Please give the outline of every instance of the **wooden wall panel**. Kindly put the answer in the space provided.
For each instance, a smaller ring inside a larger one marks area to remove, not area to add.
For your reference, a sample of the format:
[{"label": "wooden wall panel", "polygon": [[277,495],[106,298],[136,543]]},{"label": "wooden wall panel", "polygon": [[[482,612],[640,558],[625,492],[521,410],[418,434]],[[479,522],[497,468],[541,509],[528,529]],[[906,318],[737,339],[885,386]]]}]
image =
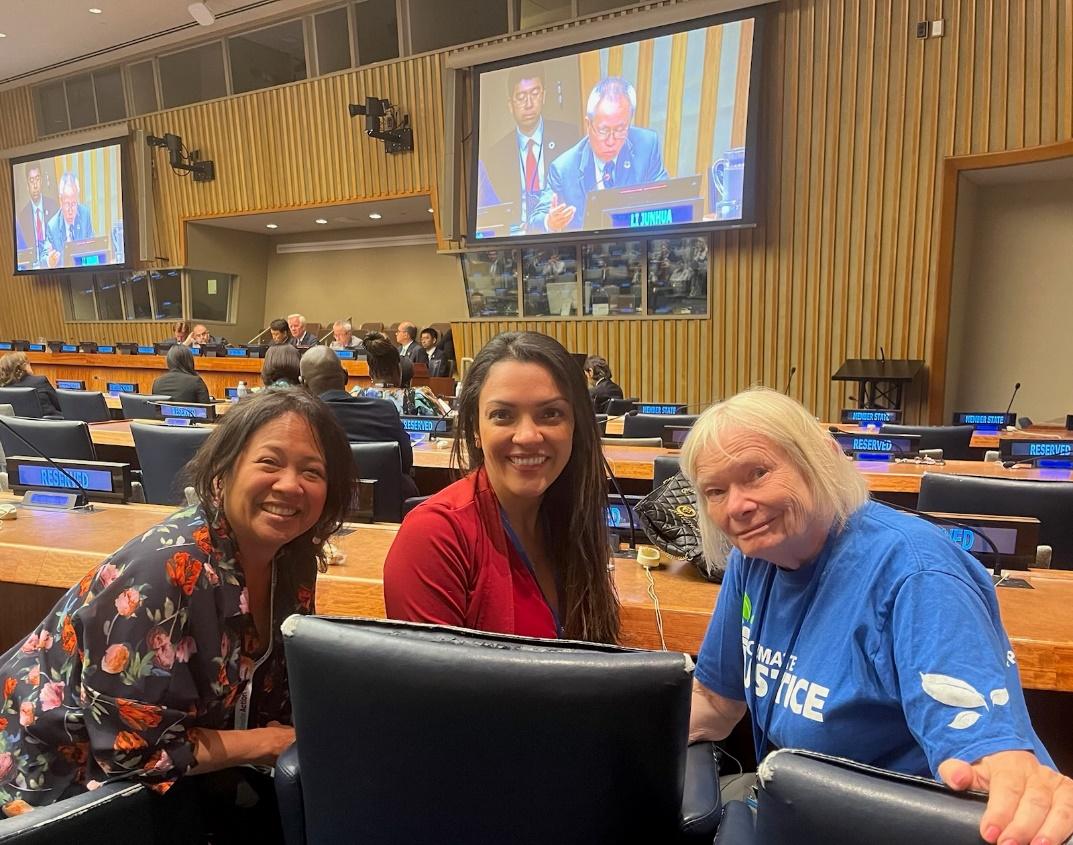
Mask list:
[{"label": "wooden wall panel", "polygon": [[[713,237],[710,318],[456,323],[459,354],[470,354],[497,331],[525,327],[553,333],[574,350],[606,354],[628,394],[700,405],[755,383],[783,387],[791,365],[799,368],[791,392],[821,416],[833,415],[849,392],[829,379],[844,357],[872,357],[881,345],[888,357],[927,357],[935,327],[941,172],[947,156],[998,151],[1073,139],[1073,0],[1021,0],[981,3],[976,0],[785,0],[773,6],[763,48],[759,167],[762,219],[756,229],[721,233]],[[177,132],[218,162],[219,179],[201,186],[164,170],[156,175],[157,222],[164,254],[181,256],[183,219],[431,191],[442,160],[441,55],[431,55],[133,120],[132,125]],[[92,326],[64,324],[57,288],[51,280],[11,280],[11,243],[0,237],[0,333],[81,335]],[[368,94],[392,97],[412,114],[418,151],[390,158],[346,116],[345,105]],[[30,95],[22,90],[0,93],[0,143],[9,146],[32,141]],[[155,327],[104,323],[100,336],[148,340]],[[946,36],[919,41],[913,35],[915,21],[939,17],[946,19]],[[923,414],[923,390],[910,391],[910,419]],[[652,57],[641,52],[638,74],[650,74]],[[10,231],[9,211],[0,202],[0,230]],[[6,167],[0,170],[0,197],[8,195]],[[642,99],[637,118],[642,125],[649,104]],[[525,35],[510,38],[524,52]]]}]

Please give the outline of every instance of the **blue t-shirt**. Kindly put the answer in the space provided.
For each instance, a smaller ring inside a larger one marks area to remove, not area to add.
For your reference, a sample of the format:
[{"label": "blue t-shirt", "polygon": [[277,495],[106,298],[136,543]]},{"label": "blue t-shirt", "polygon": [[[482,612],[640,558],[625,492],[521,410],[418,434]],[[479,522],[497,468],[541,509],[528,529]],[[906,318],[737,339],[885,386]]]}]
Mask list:
[{"label": "blue t-shirt", "polygon": [[[832,533],[816,561],[798,570],[782,570],[758,558],[744,558],[736,548],[731,554],[715,610],[698,657],[695,677],[707,688],[725,697],[747,702],[757,739],[771,711],[766,746],[805,748],[913,775],[936,776],[940,762],[954,757],[971,762],[1001,750],[1032,750],[1043,764],[1055,766],[1030,724],[1011,645],[1002,627],[996,595],[986,568],[925,521],[871,501],[852,515],[841,533]],[[800,630],[791,655],[786,651],[800,620]]]}]

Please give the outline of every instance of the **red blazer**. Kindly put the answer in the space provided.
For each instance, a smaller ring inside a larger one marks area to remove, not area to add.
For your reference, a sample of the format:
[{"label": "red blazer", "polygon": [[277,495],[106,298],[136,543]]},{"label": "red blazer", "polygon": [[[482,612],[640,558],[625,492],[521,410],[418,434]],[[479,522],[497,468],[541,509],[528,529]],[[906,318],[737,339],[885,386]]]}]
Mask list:
[{"label": "red blazer", "polygon": [[483,468],[445,488],[406,516],[388,553],[384,568],[384,596],[388,618],[442,624],[491,632],[550,638],[557,636],[554,618],[533,575],[522,561],[504,530],[498,501]]}]

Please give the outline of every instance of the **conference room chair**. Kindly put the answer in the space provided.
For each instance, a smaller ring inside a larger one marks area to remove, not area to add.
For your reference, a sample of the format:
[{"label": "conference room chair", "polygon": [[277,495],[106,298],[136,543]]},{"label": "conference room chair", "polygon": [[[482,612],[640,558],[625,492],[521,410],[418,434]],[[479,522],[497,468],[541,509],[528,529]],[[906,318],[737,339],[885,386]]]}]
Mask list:
[{"label": "conference room chair", "polygon": [[635,405],[640,400],[636,397],[630,397],[632,398],[614,399],[609,400],[608,404],[605,410],[609,417],[620,416],[628,413],[633,410]]},{"label": "conference room chair", "polygon": [[601,436],[606,435],[606,426],[609,416],[606,414],[596,414],[595,419],[598,430]]},{"label": "conference room chair", "polygon": [[467,845],[588,845],[621,842],[711,842],[720,811],[714,748],[709,742],[687,747],[692,671],[687,657],[679,653],[632,650],[581,642],[540,640],[445,627],[381,620],[292,616],[283,626],[297,743],[283,753],[277,766],[276,788],[287,842],[460,843]]},{"label": "conference room chair", "polygon": [[938,473],[926,473],[922,477],[917,506],[921,511],[961,514],[1034,517],[1040,520],[1039,544],[1052,547],[1052,568],[1073,569],[1073,482],[989,478]]},{"label": "conference room chair", "polygon": [[662,437],[665,426],[691,426],[698,420],[698,415],[679,414],[675,415],[637,414],[624,417],[623,437]]},{"label": "conference room chair", "polygon": [[212,427],[171,427],[133,422],[131,430],[141,470],[142,482],[146,502],[152,504],[185,505],[183,470],[212,431]]},{"label": "conference room chair", "polygon": [[969,445],[975,428],[971,425],[963,426],[922,426],[884,425],[882,430],[885,435],[920,435],[918,449],[923,450],[942,449],[944,460],[974,460],[977,456]]},{"label": "conference room chair", "polygon": [[403,519],[411,511],[431,497],[429,494],[424,496],[415,496],[406,498],[403,502],[401,512]]},{"label": "conference room chair", "polygon": [[350,443],[350,447],[358,478],[375,480],[374,493],[374,519],[378,522],[401,522],[403,497],[401,460],[399,454],[399,443],[391,442]]},{"label": "conference room chair", "polygon": [[680,469],[680,462],[678,456],[659,456],[655,458],[653,470],[653,490],[663,483],[677,474]]},{"label": "conference room chair", "polygon": [[8,458],[15,456],[34,456],[35,454],[13,431],[35,446],[48,457],[56,459],[96,460],[96,453],[90,437],[88,425],[80,421],[36,419],[13,417],[0,422],[0,446]]},{"label": "conference room chair", "polygon": [[105,399],[103,393],[89,391],[57,389],[61,412],[65,420],[78,420],[89,423],[107,421],[111,419],[110,412]]},{"label": "conference room chair", "polygon": [[103,784],[96,789],[33,810],[11,818],[0,817],[0,845],[65,845],[70,842],[82,845],[142,845],[155,842],[178,842],[163,827],[163,821],[156,809],[161,799],[145,785],[128,781],[118,781]]},{"label": "conference room chair", "polygon": [[601,437],[601,444],[608,446],[641,447],[662,448],[663,442],[662,437],[639,437],[629,438],[608,436],[610,437]]},{"label": "conference room chair", "polygon": [[979,826],[986,804],[985,797],[954,793],[930,779],[916,778],[857,764],[848,760],[787,748],[768,755],[758,768],[764,774],[758,781],[756,811],[741,801],[727,802],[714,845],[830,845],[834,843],[867,843],[871,845],[981,845]]},{"label": "conference room chair", "polygon": [[159,420],[161,416],[159,410],[154,403],[168,401],[171,397],[164,395],[128,393],[120,393],[119,395],[123,418],[130,420],[141,419]]},{"label": "conference room chair", "polygon": [[42,407],[35,388],[29,387],[0,387],[0,403],[10,405],[16,417],[31,418],[41,418],[43,414]]},{"label": "conference room chair", "polygon": [[[382,322],[371,321],[362,323],[359,330],[362,336],[363,335],[373,331],[382,332],[384,327]],[[388,339],[394,341],[393,336]]]}]

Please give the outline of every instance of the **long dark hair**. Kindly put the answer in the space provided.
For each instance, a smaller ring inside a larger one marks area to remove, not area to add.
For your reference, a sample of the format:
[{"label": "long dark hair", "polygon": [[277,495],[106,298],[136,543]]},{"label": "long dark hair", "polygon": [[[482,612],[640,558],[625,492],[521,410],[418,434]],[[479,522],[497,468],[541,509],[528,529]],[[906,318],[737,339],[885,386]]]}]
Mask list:
[{"label": "long dark hair", "polygon": [[284,554],[298,557],[315,556],[321,571],[325,571],[327,562],[321,543],[338,530],[344,519],[350,502],[354,467],[347,438],[332,412],[324,403],[303,390],[264,390],[242,399],[225,415],[186,467],[185,473],[206,513],[213,514],[219,509],[221,488],[252,437],[260,428],[288,413],[296,414],[308,423],[324,459],[327,484],[327,494],[323,510],[316,524],[306,532],[283,547]]},{"label": "long dark hair", "polygon": [[[504,359],[537,364],[545,368],[573,407],[574,419],[571,454],[565,467],[545,493],[540,506],[539,523],[547,549],[556,549],[557,570],[563,591],[565,611],[562,615],[566,637],[600,642],[616,642],[619,628],[619,606],[608,565],[610,550],[606,520],[607,491],[599,435],[582,369],[560,343],[547,335],[529,332],[499,334],[479,351],[466,375],[459,398],[452,463],[472,472],[484,465],[484,452],[477,446],[480,395],[492,366]],[[568,542],[553,542],[553,535],[569,538]]]},{"label": "long dark hair", "polygon": [[196,375],[194,358],[190,348],[182,344],[176,344],[169,349],[166,356],[166,363],[168,370],[181,372],[187,374]]}]

